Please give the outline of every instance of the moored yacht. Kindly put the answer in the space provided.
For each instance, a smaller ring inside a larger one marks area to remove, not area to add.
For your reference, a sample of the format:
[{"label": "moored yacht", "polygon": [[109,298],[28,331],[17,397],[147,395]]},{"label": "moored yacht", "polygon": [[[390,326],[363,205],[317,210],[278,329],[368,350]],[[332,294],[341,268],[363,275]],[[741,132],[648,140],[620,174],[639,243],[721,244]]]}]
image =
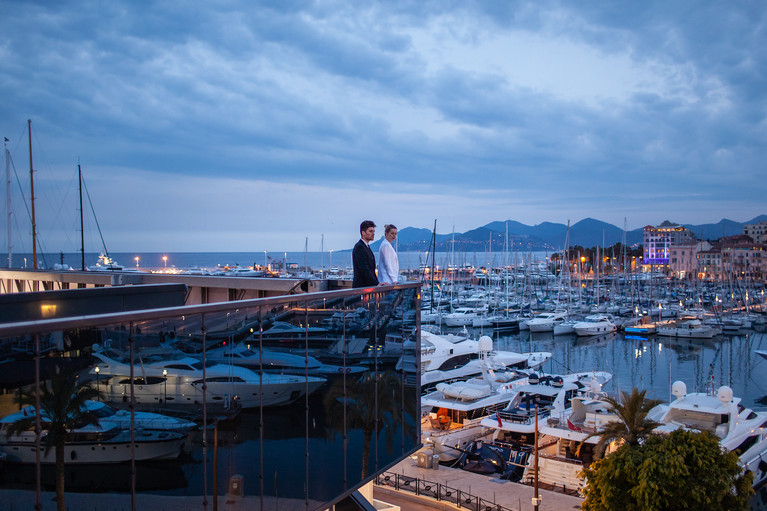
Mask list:
[{"label": "moored yacht", "polygon": [[692,318],[675,323],[667,324],[656,329],[659,336],[692,338],[701,338],[710,339],[717,335],[721,334],[721,330],[716,327],[704,324],[699,319]]},{"label": "moored yacht", "polygon": [[[420,398],[422,409],[428,410],[421,423],[422,442],[426,445],[431,445],[434,454],[439,456],[440,461],[449,461],[457,459],[465,448],[475,440],[487,438],[492,434],[492,430],[485,427],[480,424],[483,417],[506,405],[511,398],[516,387],[528,381],[526,377],[503,383],[498,382],[493,371],[484,364],[482,377],[450,383],[437,383],[436,390]],[[489,338],[482,338],[482,345],[486,344]],[[488,346],[483,346],[485,352],[489,351]]]},{"label": "moored yacht", "polygon": [[[285,405],[294,402],[306,393],[311,393],[327,381],[323,378],[309,376],[281,375],[264,372],[262,376],[244,367],[206,362],[204,369],[201,361],[189,356],[176,359],[138,360],[133,367],[134,396],[137,403],[154,403],[169,402],[183,404],[202,404],[204,391],[211,403],[232,403],[237,399],[243,408]],[[108,401],[125,401],[130,394],[131,368],[129,363],[111,358],[103,351],[96,351],[93,355],[101,361],[89,372],[100,375],[96,383],[104,393]]]},{"label": "moored yacht", "polygon": [[554,312],[544,312],[527,321],[527,326],[531,332],[553,332],[556,325],[566,322],[568,315],[566,311],[556,311]]},{"label": "moored yacht", "polygon": [[584,320],[573,325],[576,335],[583,336],[597,335],[616,331],[616,325],[612,322],[612,318],[606,314],[593,314],[586,317]]},{"label": "moored yacht", "polygon": [[[99,425],[86,425],[68,431],[64,452],[65,464],[89,464],[118,463],[131,460],[131,431],[123,428],[111,421],[99,421]],[[186,439],[186,433],[142,429],[135,431],[133,456],[136,461],[174,459],[178,457]],[[6,461],[13,463],[36,463],[36,435],[33,429],[12,435],[8,435],[8,426],[22,418],[33,416],[35,412],[32,406],[0,419],[0,451],[6,455]],[[55,463],[55,449],[49,449],[42,452],[40,457],[41,463],[48,464]],[[41,417],[43,432],[43,444],[47,433],[45,417]]]},{"label": "moored yacht", "polygon": [[767,412],[754,411],[743,406],[740,398],[734,396],[731,388],[725,385],[714,391],[713,381],[708,387],[706,392],[698,393],[688,393],[684,382],[677,381],[672,384],[672,395],[677,398],[667,405],[660,405],[663,412],[658,422],[663,425],[653,431],[659,433],[668,433],[677,429],[684,429],[694,431],[707,431],[715,435],[719,440],[721,447],[729,451],[738,451],[741,465],[754,474],[753,485],[757,487],[767,480],[767,463],[762,459],[767,457]]},{"label": "moored yacht", "polygon": [[[257,371],[263,370],[271,373],[319,376],[326,376],[342,374],[356,374],[368,370],[361,366],[345,366],[326,364],[311,356],[301,355],[275,349],[264,348],[260,352],[251,348],[249,344],[242,342],[211,349],[206,351],[206,360],[222,364],[231,364]],[[200,358],[200,355],[195,355],[195,358]]]},{"label": "moored yacht", "polygon": [[564,376],[545,376],[534,378],[532,374],[526,383],[515,388],[514,394],[506,407],[489,416],[484,418],[481,422],[485,427],[498,429],[496,437],[502,437],[508,434],[513,436],[522,435],[529,435],[534,433],[536,414],[539,421],[546,420],[550,417],[559,417],[571,409],[573,398],[583,393],[594,394],[600,393],[604,384],[611,380],[612,374],[605,371],[594,371],[569,374]]}]

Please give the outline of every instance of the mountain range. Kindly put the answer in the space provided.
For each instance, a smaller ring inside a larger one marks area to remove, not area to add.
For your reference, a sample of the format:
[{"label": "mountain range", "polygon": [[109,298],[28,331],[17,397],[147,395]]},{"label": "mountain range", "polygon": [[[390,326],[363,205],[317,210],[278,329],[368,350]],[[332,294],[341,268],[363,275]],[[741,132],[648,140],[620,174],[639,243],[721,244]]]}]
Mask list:
[{"label": "mountain range", "polygon": [[[480,252],[487,251],[489,241],[493,251],[504,250],[506,242],[506,229],[508,225],[508,250],[525,251],[561,250],[564,246],[568,231],[567,225],[547,222],[532,226],[511,220],[491,222],[485,225],[462,233],[435,234],[436,252],[450,251],[454,243],[455,251],[468,252],[475,251]],[[577,245],[589,248],[599,245],[607,247],[624,241],[624,230],[616,226],[596,219],[586,218],[570,226],[569,233],[569,246]],[[767,215],[761,215],[743,223],[723,218],[719,223],[699,225],[681,224],[695,233],[697,238],[711,240],[743,233],[743,225],[767,221]],[[431,247],[432,231],[424,228],[406,227],[398,231],[397,250],[414,251],[427,251]],[[628,246],[637,246],[643,244],[643,227],[625,232],[625,241]],[[381,241],[380,239],[370,245],[373,250],[377,251]]]}]

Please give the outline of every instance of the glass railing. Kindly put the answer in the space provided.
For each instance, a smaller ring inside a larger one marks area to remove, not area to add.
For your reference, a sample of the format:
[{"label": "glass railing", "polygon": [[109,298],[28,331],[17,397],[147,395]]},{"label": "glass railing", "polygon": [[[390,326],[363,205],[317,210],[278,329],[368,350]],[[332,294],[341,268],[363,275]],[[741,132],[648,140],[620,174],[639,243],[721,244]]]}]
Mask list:
[{"label": "glass railing", "polygon": [[[420,282],[362,290],[348,290],[145,311],[0,325],[0,343],[9,367],[39,351],[42,434],[0,435],[0,451],[7,453],[5,463],[16,468],[0,484],[0,489],[17,489],[45,491],[55,490],[55,449],[45,450],[48,413],[66,415],[46,409],[46,388],[64,388],[58,375],[76,372],[76,385],[98,389],[96,399],[119,411],[100,419],[100,430],[91,430],[88,442],[65,441],[66,494],[103,492],[128,504],[139,495],[154,494],[209,503],[214,495],[240,496],[255,500],[254,508],[272,508],[276,502],[313,510],[331,504],[416,450],[420,443],[419,379],[406,370],[419,367]],[[131,401],[137,412],[153,412],[196,422],[193,429],[144,420],[140,413],[130,416]],[[32,372],[30,384],[13,392],[34,404],[36,389]],[[4,426],[34,416],[30,408],[6,419]],[[71,431],[86,431],[86,426],[70,424]],[[36,439],[44,450],[36,452]],[[38,456],[41,469],[37,483]]]}]

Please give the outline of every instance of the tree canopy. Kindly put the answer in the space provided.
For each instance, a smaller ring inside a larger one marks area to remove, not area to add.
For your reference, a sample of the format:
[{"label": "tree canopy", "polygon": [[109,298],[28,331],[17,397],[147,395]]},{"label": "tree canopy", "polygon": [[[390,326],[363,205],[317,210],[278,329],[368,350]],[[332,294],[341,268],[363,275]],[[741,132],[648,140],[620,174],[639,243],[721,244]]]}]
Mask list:
[{"label": "tree canopy", "polygon": [[662,401],[646,398],[646,390],[639,391],[635,386],[630,394],[620,390],[621,399],[617,400],[611,397],[606,397],[605,401],[609,403],[610,407],[618,416],[620,420],[607,423],[597,432],[585,438],[599,435],[600,439],[595,448],[596,455],[600,457],[611,442],[626,443],[630,445],[638,445],[660,424],[647,418],[648,413]]},{"label": "tree canopy", "polygon": [[752,474],[743,472],[736,453],[722,450],[716,437],[707,432],[701,433],[678,430],[668,435],[650,435],[643,444],[635,445],[625,444],[613,453],[584,469],[583,473],[586,477],[585,499],[581,506],[584,511],[605,511],[619,509],[623,511],[666,510],[716,511],[748,509],[749,498],[752,494]]}]

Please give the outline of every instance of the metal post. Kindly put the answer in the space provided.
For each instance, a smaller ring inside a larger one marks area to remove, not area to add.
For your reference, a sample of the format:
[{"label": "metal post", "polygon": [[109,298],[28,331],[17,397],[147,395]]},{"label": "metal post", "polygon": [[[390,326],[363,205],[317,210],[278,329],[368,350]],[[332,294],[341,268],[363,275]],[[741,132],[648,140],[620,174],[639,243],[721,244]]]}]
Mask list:
[{"label": "metal post", "polygon": [[41,421],[40,383],[40,343],[39,334],[35,334],[35,404],[36,408],[35,421],[35,452],[36,474],[36,500],[35,509],[38,511],[42,510],[41,495],[41,462],[40,458],[41,446],[41,436],[42,432]]},{"label": "metal post", "polygon": [[538,408],[536,403],[535,410],[535,424],[534,443],[535,447],[534,470],[534,496],[532,500],[534,511],[538,511],[540,502],[539,489],[539,464],[538,441]]},{"label": "metal post", "polygon": [[208,435],[207,428],[207,414],[206,391],[207,387],[206,382],[206,370],[205,366],[206,362],[206,337],[205,316],[203,312],[201,316],[202,348],[203,380],[202,391],[203,389],[203,419],[202,417],[203,425],[203,488],[203,509],[207,509],[208,500],[207,499],[207,439]]},{"label": "metal post", "polygon": [[135,455],[135,392],[134,369],[134,324],[130,321],[129,328],[129,340],[130,372],[130,412],[131,416],[130,437],[131,466],[130,470],[131,478],[131,510],[136,511],[136,478]]},{"label": "metal post", "polygon": [[217,483],[217,465],[218,443],[218,420],[216,420],[214,424],[214,441],[213,470],[213,511],[217,511],[218,507],[217,504],[218,500]]}]

